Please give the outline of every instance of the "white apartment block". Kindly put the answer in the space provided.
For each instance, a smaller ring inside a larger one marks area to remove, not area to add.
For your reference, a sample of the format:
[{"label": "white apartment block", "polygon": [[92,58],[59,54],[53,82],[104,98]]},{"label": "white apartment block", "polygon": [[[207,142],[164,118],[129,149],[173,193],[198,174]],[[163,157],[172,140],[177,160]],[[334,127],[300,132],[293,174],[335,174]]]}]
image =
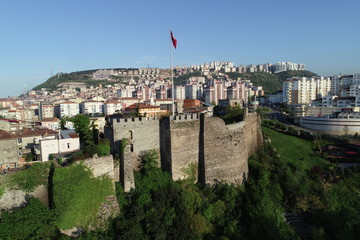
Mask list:
[{"label": "white apartment block", "polygon": [[269,94],[267,97],[267,102],[274,104],[277,103],[282,103],[283,101],[283,95],[282,91],[279,91],[274,94]]},{"label": "white apartment block", "polygon": [[118,112],[122,111],[123,107],[122,109],[122,104],[120,102],[112,101],[110,102],[106,102],[104,105],[104,114],[107,115],[111,115]]},{"label": "white apartment block", "polygon": [[275,73],[286,71],[293,70],[305,70],[305,66],[304,64],[300,64],[291,62],[277,62],[275,65]]},{"label": "white apartment block", "polygon": [[349,96],[352,97],[360,96],[360,84],[358,84],[350,86],[350,89]]},{"label": "white apartment block", "polygon": [[81,103],[80,104],[80,109],[81,113],[86,114],[102,114],[103,112],[103,107],[104,103],[99,101],[85,101]]},{"label": "white apartment block", "polygon": [[185,86],[185,99],[201,99],[203,96],[204,92],[203,85],[201,84],[189,84]]},{"label": "white apartment block", "polygon": [[353,77],[353,84],[356,85],[360,85],[360,74],[358,73],[359,74],[354,74]]},{"label": "white apartment block", "polygon": [[287,80],[283,82],[283,102],[290,104],[309,104],[313,100],[329,95],[331,91],[331,82],[330,78],[326,77],[309,78],[305,77],[299,78],[292,78]]},{"label": "white apartment block", "polygon": [[67,117],[71,117],[79,114],[80,112],[79,104],[75,102],[62,102],[64,103],[60,103],[57,107],[56,105],[55,111],[56,109],[57,114],[60,118]]},{"label": "white apartment block", "polygon": [[[331,93],[334,95],[341,95],[346,96],[347,93],[345,91],[345,94],[343,91],[346,90],[344,91],[348,90],[350,87],[351,86],[356,84],[360,84],[360,76],[357,74],[353,75],[343,75],[333,76],[331,79],[332,85],[331,89]],[[343,92],[343,94],[341,94],[342,92]]]},{"label": "white apartment block", "polygon": [[48,105],[42,104],[40,104],[39,109],[39,120],[45,119],[49,119],[54,117],[54,106],[49,104]]},{"label": "white apartment block", "polygon": [[174,98],[177,99],[181,100],[185,99],[186,94],[185,93],[185,86],[174,86]]}]

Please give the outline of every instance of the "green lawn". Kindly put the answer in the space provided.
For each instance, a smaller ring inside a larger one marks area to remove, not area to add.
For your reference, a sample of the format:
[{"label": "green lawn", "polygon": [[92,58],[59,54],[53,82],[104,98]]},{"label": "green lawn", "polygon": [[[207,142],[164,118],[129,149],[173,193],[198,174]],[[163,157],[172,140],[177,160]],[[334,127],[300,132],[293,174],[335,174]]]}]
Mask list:
[{"label": "green lawn", "polygon": [[266,127],[262,127],[263,132],[270,136],[272,146],[276,149],[280,156],[280,160],[286,163],[290,163],[302,169],[302,170],[306,170],[311,168],[316,165],[323,165],[327,164],[327,161],[319,156],[313,149],[313,143],[307,140],[281,133]]}]

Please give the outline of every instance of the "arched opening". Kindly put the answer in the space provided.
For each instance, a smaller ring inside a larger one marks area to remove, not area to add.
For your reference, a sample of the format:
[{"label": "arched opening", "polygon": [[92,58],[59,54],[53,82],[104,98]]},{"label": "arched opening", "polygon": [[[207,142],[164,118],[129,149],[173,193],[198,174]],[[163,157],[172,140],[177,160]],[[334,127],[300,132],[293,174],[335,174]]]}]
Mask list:
[{"label": "arched opening", "polygon": [[129,130],[128,136],[129,134],[129,139],[133,139],[133,131],[131,130]]},{"label": "arched opening", "polygon": [[130,144],[130,151],[133,152],[134,152],[134,149],[133,144]]}]

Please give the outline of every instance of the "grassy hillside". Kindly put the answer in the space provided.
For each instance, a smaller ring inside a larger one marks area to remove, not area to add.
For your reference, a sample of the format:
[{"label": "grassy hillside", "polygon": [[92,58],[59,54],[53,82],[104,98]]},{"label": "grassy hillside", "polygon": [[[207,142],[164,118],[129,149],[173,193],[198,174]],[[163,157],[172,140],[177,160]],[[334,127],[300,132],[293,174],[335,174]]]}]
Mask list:
[{"label": "grassy hillside", "polygon": [[48,88],[52,90],[56,90],[58,85],[65,82],[87,82],[91,80],[91,74],[97,70],[88,70],[90,71],[85,71],[69,73],[65,73],[59,74],[49,78],[48,80],[41,84],[33,88],[33,90],[38,90],[42,88]]},{"label": "grassy hillside", "polygon": [[[317,165],[322,165],[326,164],[326,160],[317,155],[316,154],[313,149],[315,147],[311,141],[302,139],[297,137],[284,134],[263,126],[263,132],[269,136],[271,140],[271,143],[276,150],[280,154],[280,159],[285,165],[290,163],[303,170],[307,170]],[[284,147],[284,143],[286,143],[286,147]]]}]

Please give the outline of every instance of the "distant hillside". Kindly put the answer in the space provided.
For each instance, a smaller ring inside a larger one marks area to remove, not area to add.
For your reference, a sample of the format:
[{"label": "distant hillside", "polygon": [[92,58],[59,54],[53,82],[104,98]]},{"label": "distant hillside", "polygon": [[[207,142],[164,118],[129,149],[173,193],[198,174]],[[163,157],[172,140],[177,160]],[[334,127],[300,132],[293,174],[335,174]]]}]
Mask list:
[{"label": "distant hillside", "polygon": [[185,85],[187,80],[192,77],[202,76],[201,72],[200,71],[196,71],[191,73],[181,75],[174,77],[174,85]]},{"label": "distant hillside", "polygon": [[[318,76],[314,73],[309,71],[288,71],[284,72],[273,74],[263,72],[247,73],[226,73],[230,78],[235,79],[239,77],[251,80],[254,85],[262,86],[266,94],[267,93],[273,93],[277,91],[282,89],[282,81],[288,78],[297,76],[300,77],[307,77]],[[33,90],[38,90],[42,88],[47,88],[52,90],[56,90],[58,85],[65,82],[84,82],[88,85],[97,85],[105,82],[101,80],[92,80],[92,75],[96,70],[87,70],[83,71],[68,73],[64,73],[58,74],[50,78],[43,83],[33,88]],[[174,78],[175,85],[182,85],[186,84],[187,79],[193,76],[201,76],[201,72],[194,72],[192,73],[186,74],[175,77]],[[118,76],[120,77],[114,77],[114,80],[119,80],[115,82],[106,82],[106,84],[111,84],[124,81],[124,77]],[[137,77],[134,77],[135,80]]]},{"label": "distant hillside", "polygon": [[230,78],[235,79],[239,77],[248,79],[256,86],[262,86],[264,90],[267,94],[276,92],[277,91],[282,89],[282,81],[292,77],[310,77],[317,76],[317,74],[309,71],[303,70],[305,71],[287,71],[273,74],[264,72],[246,73],[226,73]]},{"label": "distant hillside", "polygon": [[68,73],[61,73],[49,78],[48,80],[41,84],[33,88],[33,90],[38,90],[42,88],[48,88],[52,90],[56,90],[58,85],[65,82],[88,82],[92,80],[91,75],[97,70],[86,70],[88,71],[83,71]]}]

